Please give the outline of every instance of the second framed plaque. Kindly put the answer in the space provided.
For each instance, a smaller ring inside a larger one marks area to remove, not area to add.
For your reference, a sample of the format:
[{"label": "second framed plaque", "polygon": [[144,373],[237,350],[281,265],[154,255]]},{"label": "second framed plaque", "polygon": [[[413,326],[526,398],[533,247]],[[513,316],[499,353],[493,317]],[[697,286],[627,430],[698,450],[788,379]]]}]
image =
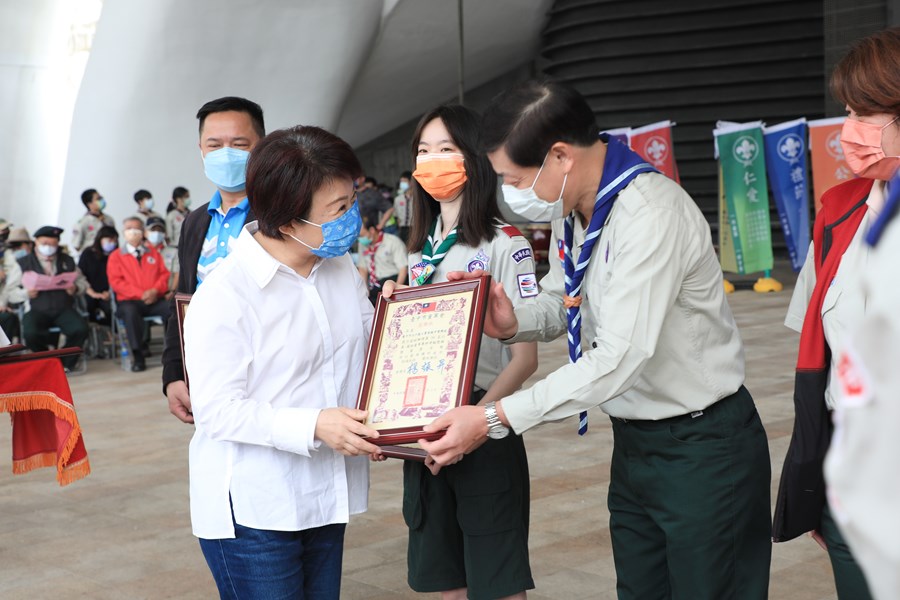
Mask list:
[{"label": "second framed plaque", "polygon": [[478,278],[399,289],[387,301],[380,295],[376,305],[374,323],[356,408],[368,411],[366,425],[378,431],[380,436],[374,443],[382,447],[387,456],[424,461],[426,453],[418,447],[416,441],[438,439],[442,434],[425,434],[423,427],[450,409],[469,403],[476,370],[491,278],[486,274]]}]

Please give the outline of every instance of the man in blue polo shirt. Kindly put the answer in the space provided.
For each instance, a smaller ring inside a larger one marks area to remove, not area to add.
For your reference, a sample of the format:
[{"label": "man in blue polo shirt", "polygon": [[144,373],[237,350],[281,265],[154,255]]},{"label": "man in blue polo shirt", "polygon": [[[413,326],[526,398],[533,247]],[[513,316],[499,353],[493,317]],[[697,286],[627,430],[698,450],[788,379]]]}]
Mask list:
[{"label": "man in blue polo shirt", "polygon": [[[180,269],[177,293],[193,293],[203,280],[227,255],[245,223],[256,220],[250,212],[245,190],[246,163],[250,153],[260,139],[265,136],[263,113],[259,105],[246,99],[237,97],[225,97],[205,103],[198,111],[200,146],[206,177],[218,188],[208,204],[191,212],[184,221],[178,246]],[[190,408],[190,396],[184,380],[184,368],[181,353],[176,312],[173,305],[166,333],[166,343],[163,355],[163,391],[168,400],[170,411],[184,423],[194,423]]]}]

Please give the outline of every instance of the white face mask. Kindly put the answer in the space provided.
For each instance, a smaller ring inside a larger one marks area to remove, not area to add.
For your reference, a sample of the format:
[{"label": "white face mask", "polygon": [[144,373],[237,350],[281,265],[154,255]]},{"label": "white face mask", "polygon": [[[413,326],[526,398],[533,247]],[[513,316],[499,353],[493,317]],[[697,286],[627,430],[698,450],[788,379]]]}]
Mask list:
[{"label": "white face mask", "polygon": [[525,190],[518,189],[511,185],[502,184],[502,191],[504,199],[511,209],[517,214],[534,222],[548,223],[563,216],[563,206],[562,197],[567,180],[567,174],[565,174],[563,184],[557,200],[552,202],[541,199],[534,191],[534,187],[541,173],[546,162],[546,156],[531,186]]},{"label": "white face mask", "polygon": [[39,244],[36,246],[38,253],[46,257],[50,257],[56,254],[57,250],[56,246],[45,244]]},{"label": "white face mask", "polygon": [[165,239],[165,233],[157,231],[151,231],[147,233],[147,238],[149,242],[153,245],[158,245],[162,243]]}]

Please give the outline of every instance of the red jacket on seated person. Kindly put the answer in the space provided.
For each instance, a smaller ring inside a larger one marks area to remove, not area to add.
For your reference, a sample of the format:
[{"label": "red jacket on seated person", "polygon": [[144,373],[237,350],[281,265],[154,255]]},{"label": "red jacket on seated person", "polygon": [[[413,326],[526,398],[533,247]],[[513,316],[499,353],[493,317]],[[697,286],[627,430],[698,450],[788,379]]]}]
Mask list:
[{"label": "red jacket on seated person", "polygon": [[161,300],[168,291],[169,270],[167,269],[161,256],[154,248],[144,244],[140,247],[141,257],[140,263],[135,255],[128,250],[130,245],[126,244],[108,256],[107,273],[110,287],[116,295],[117,301],[142,300],[145,290],[156,289]]}]

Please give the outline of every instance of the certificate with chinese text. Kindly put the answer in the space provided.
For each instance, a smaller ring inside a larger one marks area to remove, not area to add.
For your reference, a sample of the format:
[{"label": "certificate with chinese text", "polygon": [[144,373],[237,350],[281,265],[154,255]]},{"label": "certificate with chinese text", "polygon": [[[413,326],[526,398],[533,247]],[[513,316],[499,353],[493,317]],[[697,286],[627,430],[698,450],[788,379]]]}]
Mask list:
[{"label": "certificate with chinese text", "polygon": [[386,455],[424,459],[424,452],[416,448],[388,448],[396,445],[413,444],[420,439],[438,439],[441,434],[425,434],[421,428],[452,408],[468,403],[474,380],[490,280],[490,275],[476,279],[434,284],[397,290],[389,301],[379,296],[357,408],[368,411],[366,425],[379,431],[380,437],[373,442],[384,447]]}]

